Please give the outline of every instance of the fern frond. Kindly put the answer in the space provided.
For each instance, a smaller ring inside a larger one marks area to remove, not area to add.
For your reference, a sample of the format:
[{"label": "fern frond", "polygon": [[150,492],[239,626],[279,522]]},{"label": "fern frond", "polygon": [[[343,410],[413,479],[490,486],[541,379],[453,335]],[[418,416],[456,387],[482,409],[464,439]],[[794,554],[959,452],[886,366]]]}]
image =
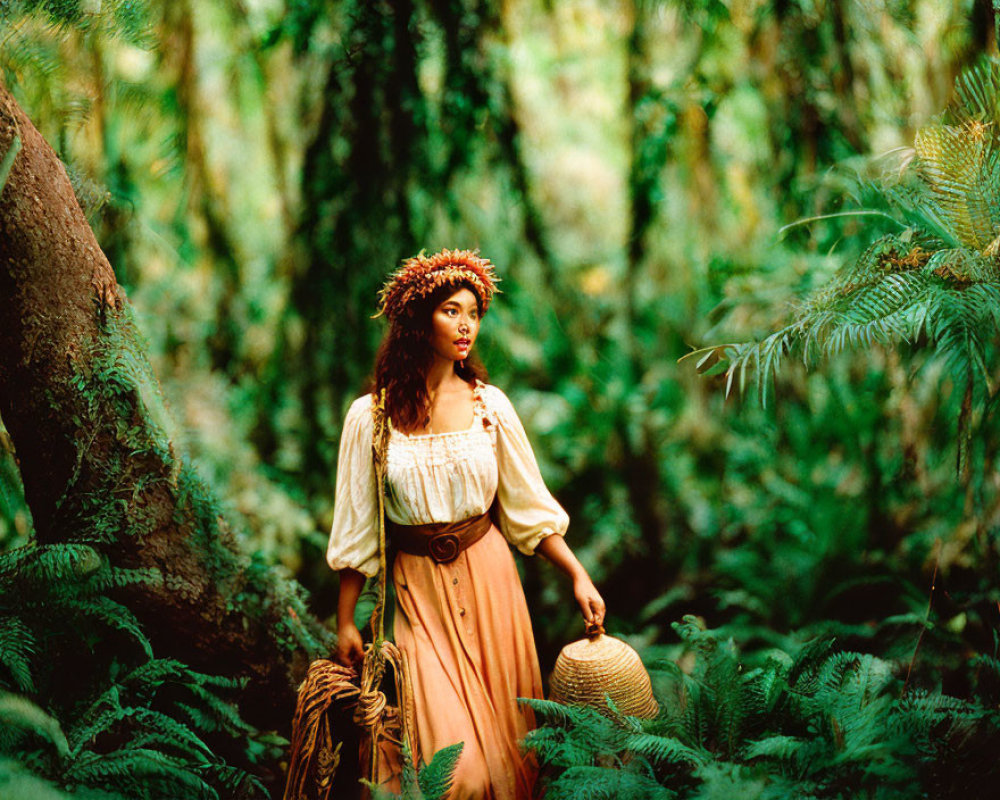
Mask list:
[{"label": "fern frond", "polygon": [[676,793],[661,784],[652,776],[642,772],[587,766],[571,767],[546,786],[545,797],[554,800],[670,800],[677,797]]},{"label": "fern frond", "polygon": [[624,749],[627,736],[635,730],[627,718],[606,716],[589,707],[570,706],[545,700],[519,698],[519,702],[530,706],[540,718],[548,721],[550,726],[537,728],[524,737],[524,746],[535,751],[541,762],[563,767],[590,764],[605,758],[617,759],[620,752]]},{"label": "fern frond", "polygon": [[671,764],[685,764],[696,767],[701,766],[711,760],[711,755],[706,752],[686,745],[674,738],[645,733],[640,733],[627,737],[624,743],[626,749],[631,753],[641,756],[651,763],[663,762]]},{"label": "fern frond", "polygon": [[927,126],[918,131],[915,142],[917,156],[916,167],[929,195],[928,206],[934,210],[942,225],[962,247],[982,252],[993,240],[999,232],[1000,214],[997,210],[998,194],[998,152],[994,145],[995,135],[981,121],[971,120],[959,125],[935,124]]},{"label": "fern frond", "polygon": [[418,782],[420,791],[426,800],[444,800],[451,788],[453,781],[454,771],[465,744],[461,742],[444,748],[434,754],[430,762],[418,772]]},{"label": "fern frond", "polygon": [[95,549],[87,545],[68,543],[51,545],[28,544],[0,554],[0,579],[22,582],[43,583],[56,583],[61,581],[82,578],[101,568],[102,559]]},{"label": "fern frond", "polygon": [[154,658],[139,665],[122,677],[119,682],[141,697],[150,697],[160,686],[169,681],[180,682],[188,678],[190,671],[188,667],[176,659]]},{"label": "fern frond", "polygon": [[[987,392],[977,391],[974,401],[981,408],[983,396],[995,393],[990,378],[1000,318],[997,300],[1000,295],[1000,61],[992,58],[964,72],[956,82],[956,101],[940,118],[918,130],[912,152],[907,154],[897,178],[885,173],[879,181],[866,184],[900,215],[902,231],[877,239],[859,257],[844,265],[824,286],[805,297],[793,322],[756,341],[710,347],[698,352],[720,353],[726,363],[726,394],[738,383],[741,394],[746,390],[748,372],[755,375],[759,399],[766,406],[769,384],[776,376],[784,359],[798,349],[806,366],[842,352],[911,343],[931,348],[966,387],[984,386]],[[967,437],[968,418],[960,420],[960,437]]]},{"label": "fern frond", "polygon": [[69,754],[69,744],[58,721],[33,702],[21,696],[0,691],[0,721],[3,727],[17,728],[36,735],[50,742],[61,756]]},{"label": "fern frond", "polygon": [[148,657],[152,657],[152,645],[135,614],[125,606],[103,595],[67,600],[59,604],[64,610],[81,615],[100,622],[108,627],[128,633],[132,639],[137,642]]},{"label": "fern frond", "polygon": [[5,800],[135,800],[135,796],[129,797],[117,792],[79,787],[75,787],[71,792],[65,791],[55,782],[43,778],[34,773],[32,766],[25,760],[20,761],[0,758],[0,784]]},{"label": "fern frond", "polygon": [[234,736],[241,736],[254,732],[254,728],[240,717],[238,708],[231,702],[219,696],[213,691],[204,687],[188,683],[186,687],[197,700],[199,705],[195,711],[193,706],[177,703],[178,707],[184,709],[193,723],[201,730],[208,732],[224,731]]},{"label": "fern frond", "polygon": [[83,718],[69,731],[68,738],[72,754],[77,757],[88,746],[103,734],[114,731],[119,723],[128,717],[128,710],[121,705],[118,696],[118,687],[114,686],[103,694],[101,699],[90,707]]},{"label": "fern frond", "polygon": [[798,800],[818,800],[822,797],[837,797],[844,796],[829,792],[829,788],[825,786],[820,787],[807,780],[798,779],[793,781],[783,780],[780,775],[769,774],[753,767],[735,762],[716,761],[700,769],[696,775],[701,782],[697,796],[701,800],[730,800],[735,797],[744,800],[784,800],[789,797]]},{"label": "fern frond", "polygon": [[591,764],[593,760],[593,752],[589,747],[581,745],[573,734],[562,728],[542,726],[528,732],[524,739],[524,746],[534,752],[540,763],[564,767],[581,766]]},{"label": "fern frond", "polygon": [[[182,755],[197,761],[212,761],[212,751],[192,730],[182,723],[175,720],[166,713],[147,708],[133,707],[125,710],[135,725],[144,732],[139,738],[175,749]],[[130,740],[122,749],[130,749],[145,747]]]},{"label": "fern frond", "polygon": [[787,735],[773,735],[755,741],[749,744],[745,752],[745,757],[751,760],[759,758],[776,758],[780,760],[792,762],[798,757],[806,740],[799,737]]},{"label": "fern frond", "polygon": [[33,693],[34,687],[31,672],[31,661],[36,652],[36,640],[34,634],[22,620],[14,616],[0,617],[0,665],[6,667],[13,679],[15,688],[25,693]]},{"label": "fern frond", "polygon": [[141,787],[151,780],[161,785],[166,792],[174,792],[173,796],[218,800],[218,793],[199,776],[192,771],[186,762],[153,749],[136,748],[108,753],[84,752],[68,765],[62,776],[66,782],[95,786],[113,786],[121,784],[130,787],[137,793],[145,793]]},{"label": "fern frond", "polygon": [[975,121],[986,121],[997,117],[1000,100],[1000,64],[994,59],[984,59],[963,71],[955,81],[955,99],[946,112],[946,118],[956,123]]}]

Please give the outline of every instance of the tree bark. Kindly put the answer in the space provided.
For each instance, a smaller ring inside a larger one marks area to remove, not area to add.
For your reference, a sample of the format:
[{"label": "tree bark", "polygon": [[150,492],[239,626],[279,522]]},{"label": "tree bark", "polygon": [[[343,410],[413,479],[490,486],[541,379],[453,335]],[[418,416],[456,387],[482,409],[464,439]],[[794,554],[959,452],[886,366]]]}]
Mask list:
[{"label": "tree bark", "polygon": [[127,300],[78,203],[60,160],[0,83],[0,160],[18,137],[22,143],[0,197],[0,414],[15,447],[38,543],[85,542],[106,553],[114,566],[149,569],[150,580],[118,591],[141,620],[158,656],[176,658],[204,672],[250,678],[239,703],[245,718],[259,727],[287,729],[294,704],[294,685],[311,656],[329,645],[330,635],[305,612],[297,584],[246,558],[191,464],[175,452],[169,435],[171,423]]}]

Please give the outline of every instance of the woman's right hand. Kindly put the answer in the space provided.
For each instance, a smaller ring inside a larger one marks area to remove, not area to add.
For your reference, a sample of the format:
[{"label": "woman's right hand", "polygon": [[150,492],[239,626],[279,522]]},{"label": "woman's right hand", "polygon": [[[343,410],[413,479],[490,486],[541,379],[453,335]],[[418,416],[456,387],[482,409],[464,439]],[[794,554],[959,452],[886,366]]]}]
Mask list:
[{"label": "woman's right hand", "polygon": [[351,622],[338,627],[337,640],[335,655],[335,660],[343,666],[359,668],[364,656],[364,645],[359,629]]}]

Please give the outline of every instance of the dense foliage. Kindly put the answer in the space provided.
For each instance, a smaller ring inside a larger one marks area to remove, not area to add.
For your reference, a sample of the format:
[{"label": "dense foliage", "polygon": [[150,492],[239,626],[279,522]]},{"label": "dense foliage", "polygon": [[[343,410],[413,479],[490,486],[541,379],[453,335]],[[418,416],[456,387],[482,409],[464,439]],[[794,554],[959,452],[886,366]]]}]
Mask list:
[{"label": "dense foliage", "polygon": [[[995,478],[997,95],[994,34],[989,0],[866,2],[538,2],[302,0],[14,0],[0,3],[0,69],[7,84],[66,164],[77,195],[134,307],[149,350],[110,361],[90,390],[113,402],[156,392],[147,354],[167,400],[149,406],[157,440],[184,478],[206,531],[225,516],[259,575],[278,565],[307,587],[314,611],[331,616],[336,583],[323,561],[342,413],[362,387],[382,328],[369,318],[383,275],[421,247],[481,247],[505,278],[480,340],[485,362],[524,418],[548,483],[572,517],[570,540],[607,599],[612,634],[627,636],[655,669],[663,716],[650,724],[535,704],[548,725],[532,736],[556,796],[577,797],[583,786],[645,797],[912,796],[966,793],[993,767],[980,760],[996,740],[999,481]],[[93,542],[45,548],[34,541],[12,441],[0,428],[0,794],[18,796],[233,796],[276,791],[281,735],[255,729],[234,711],[241,687],[155,655],[128,605],[128,583],[158,578],[118,567],[94,546],[126,525],[108,498],[93,497]],[[522,565],[544,671],[581,626],[567,588],[547,566]],[[725,363],[700,376],[686,353],[718,341],[755,343],[730,352],[733,382],[756,371],[764,405],[727,399]],[[408,773],[408,793],[441,794],[449,757]],[[794,341],[827,358],[810,371],[785,354]],[[73,686],[54,678],[78,669]]]},{"label": "dense foliage", "polygon": [[[112,598],[115,590],[136,582],[158,580],[156,575],[113,567],[92,546],[71,544],[44,546],[28,544],[0,554],[0,579],[4,589],[0,604],[0,750],[0,787],[5,798],[50,798],[63,797],[124,798],[265,796],[263,786],[244,769],[227,763],[227,756],[245,764],[240,742],[252,760],[274,757],[279,740],[260,734],[242,721],[231,699],[239,683],[229,679],[197,673],[175,660],[157,658],[138,621],[126,606]],[[75,790],[64,795],[59,786]]]},{"label": "dense foliage", "polygon": [[[722,349],[728,362],[727,393],[736,374],[742,389],[748,367],[755,372],[762,399],[766,400],[768,383],[792,348],[801,348],[804,362],[853,347],[870,349],[877,344],[904,342],[930,345],[965,391],[960,422],[960,472],[964,473],[973,411],[992,411],[995,335],[1000,316],[1000,194],[1000,62],[990,59],[967,70],[958,78],[951,107],[941,118],[917,131],[914,146],[897,153],[895,163],[882,164],[882,175],[862,185],[896,213],[870,209],[843,214],[883,216],[901,230],[882,236],[805,300],[793,323],[759,342]],[[703,360],[718,353],[713,348]]]},{"label": "dense foliage", "polygon": [[609,714],[537,700],[526,701],[549,723],[528,735],[528,742],[550,775],[546,798],[746,798],[750,800],[789,798],[863,798],[980,797],[995,782],[1000,769],[992,756],[1000,740],[1000,715],[995,704],[1000,683],[1000,663],[994,655],[976,660],[976,691],[966,700],[908,688],[894,676],[895,665],[869,654],[839,650],[831,639],[815,639],[792,655],[777,649],[768,652],[755,667],[744,663],[734,645],[689,618],[674,628],[696,655],[691,674],[682,673],[672,660],[650,665],[659,669],[661,713],[653,722],[620,715],[609,700]]}]

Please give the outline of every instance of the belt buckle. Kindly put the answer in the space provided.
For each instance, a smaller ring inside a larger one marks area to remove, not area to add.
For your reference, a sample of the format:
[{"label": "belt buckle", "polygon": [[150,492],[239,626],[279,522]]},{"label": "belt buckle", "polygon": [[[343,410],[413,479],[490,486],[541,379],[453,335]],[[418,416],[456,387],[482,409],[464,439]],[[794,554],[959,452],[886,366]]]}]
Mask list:
[{"label": "belt buckle", "polygon": [[460,552],[460,540],[458,536],[452,533],[445,532],[441,532],[430,537],[427,543],[427,548],[429,556],[437,563],[448,563],[456,559]]}]

